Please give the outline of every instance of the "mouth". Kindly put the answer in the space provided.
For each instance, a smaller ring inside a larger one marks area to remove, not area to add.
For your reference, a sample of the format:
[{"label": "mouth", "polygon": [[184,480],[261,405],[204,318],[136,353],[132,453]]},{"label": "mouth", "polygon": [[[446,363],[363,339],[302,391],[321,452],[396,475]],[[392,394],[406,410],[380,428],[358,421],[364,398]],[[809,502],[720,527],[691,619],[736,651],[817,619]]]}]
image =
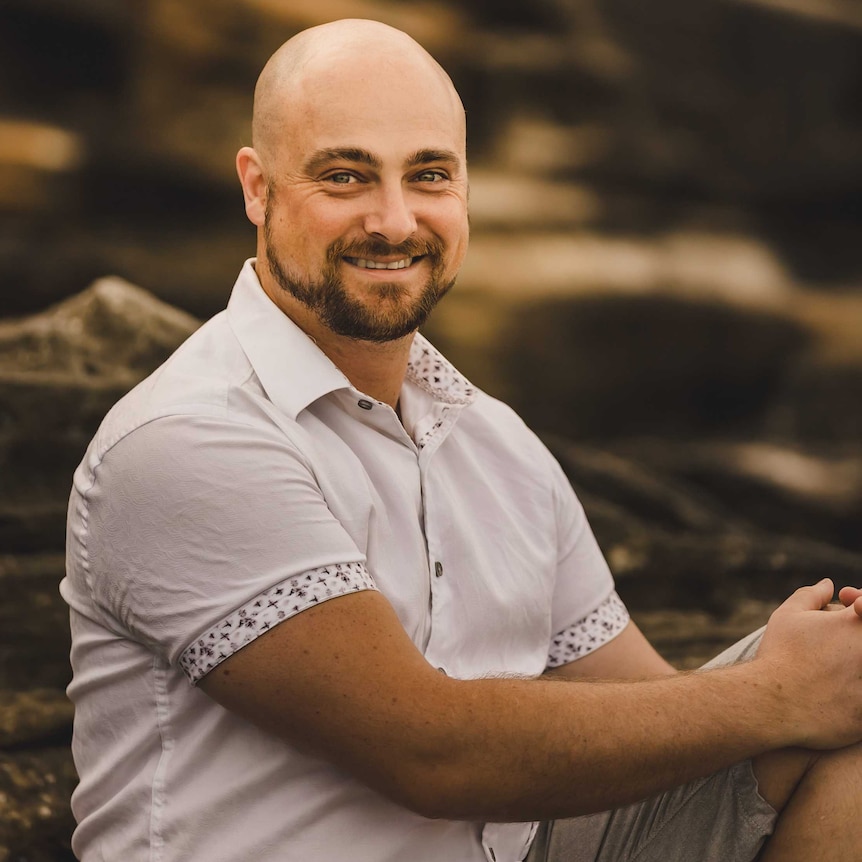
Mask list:
[{"label": "mouth", "polygon": [[424,256],[410,257],[406,257],[391,261],[383,261],[353,257],[345,256],[344,260],[350,264],[364,269],[385,270],[400,270],[408,268],[415,262],[420,260]]}]

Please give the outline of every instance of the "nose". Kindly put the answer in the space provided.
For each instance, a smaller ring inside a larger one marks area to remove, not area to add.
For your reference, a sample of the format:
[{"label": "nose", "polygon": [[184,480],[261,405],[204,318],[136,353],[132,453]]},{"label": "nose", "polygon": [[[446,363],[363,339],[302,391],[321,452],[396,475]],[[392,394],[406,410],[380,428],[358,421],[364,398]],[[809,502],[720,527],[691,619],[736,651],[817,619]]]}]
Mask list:
[{"label": "nose", "polygon": [[365,218],[364,228],[368,234],[382,239],[393,245],[404,241],[415,233],[417,225],[416,218],[407,196],[409,192],[400,183],[391,185],[381,184],[374,195],[370,197],[371,207]]}]

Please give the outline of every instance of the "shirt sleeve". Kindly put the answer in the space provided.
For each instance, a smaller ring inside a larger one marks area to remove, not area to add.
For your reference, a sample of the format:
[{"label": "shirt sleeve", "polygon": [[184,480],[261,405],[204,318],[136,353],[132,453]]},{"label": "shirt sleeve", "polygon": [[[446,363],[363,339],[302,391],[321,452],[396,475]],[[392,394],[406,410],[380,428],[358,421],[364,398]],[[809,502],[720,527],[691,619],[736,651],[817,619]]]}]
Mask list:
[{"label": "shirt sleeve", "polygon": [[629,620],[629,614],[616,592],[613,577],[591,529],[584,511],[561,467],[549,454],[552,461],[557,524],[558,554],[557,570],[552,607],[552,635],[548,653],[548,667],[557,667],[582,657],[615,637],[624,629]]},{"label": "shirt sleeve", "polygon": [[329,509],[311,469],[297,448],[275,429],[253,426],[205,416],[172,416],[151,421],[122,439],[103,457],[86,497],[87,580],[93,600],[112,628],[146,644],[163,660],[182,669],[193,682],[270,628],[313,605],[343,594],[376,587],[365,566],[365,556]]},{"label": "shirt sleeve", "polygon": [[556,634],[552,639],[548,655],[547,668],[554,668],[562,666],[585,656],[614,638],[626,627],[630,618],[627,609],[614,590],[596,609]]}]

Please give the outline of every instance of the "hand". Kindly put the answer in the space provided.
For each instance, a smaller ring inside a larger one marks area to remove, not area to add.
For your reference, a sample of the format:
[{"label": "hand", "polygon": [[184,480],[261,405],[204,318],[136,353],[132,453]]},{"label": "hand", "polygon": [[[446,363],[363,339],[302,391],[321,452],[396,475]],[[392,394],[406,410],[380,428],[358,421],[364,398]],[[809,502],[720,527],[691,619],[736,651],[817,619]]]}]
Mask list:
[{"label": "hand", "polygon": [[859,616],[862,617],[862,589],[846,586],[839,591],[839,599],[845,607],[852,607]]},{"label": "hand", "polygon": [[795,734],[792,744],[821,749],[839,748],[862,740],[862,614],[862,591],[846,587],[840,592],[843,606],[828,614],[810,613],[827,608],[835,590],[831,580],[825,579],[818,584],[798,590],[772,614],[756,659],[781,700],[791,733]]}]

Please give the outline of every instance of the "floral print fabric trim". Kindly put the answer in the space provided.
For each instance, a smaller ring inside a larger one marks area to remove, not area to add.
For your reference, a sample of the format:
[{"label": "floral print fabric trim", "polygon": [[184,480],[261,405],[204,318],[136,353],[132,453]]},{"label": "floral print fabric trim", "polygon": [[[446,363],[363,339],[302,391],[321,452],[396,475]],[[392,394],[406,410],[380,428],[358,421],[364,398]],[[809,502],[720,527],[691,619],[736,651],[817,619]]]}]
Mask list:
[{"label": "floral print fabric trim", "polygon": [[552,638],[547,664],[548,668],[558,667],[585,656],[612,639],[623,630],[630,618],[628,611],[615,591],[593,611]]},{"label": "floral print fabric trim", "polygon": [[290,578],[268,589],[225,618],[188,647],[180,656],[179,665],[193,685],[221,662],[279,623],[326,599],[364,590],[378,589],[363,562],[351,562],[320,567]]},{"label": "floral print fabric trim", "polygon": [[416,334],[411,349],[407,373],[407,377],[428,392],[439,401],[452,404],[467,404],[476,397],[477,389],[448,360],[421,335]]}]

